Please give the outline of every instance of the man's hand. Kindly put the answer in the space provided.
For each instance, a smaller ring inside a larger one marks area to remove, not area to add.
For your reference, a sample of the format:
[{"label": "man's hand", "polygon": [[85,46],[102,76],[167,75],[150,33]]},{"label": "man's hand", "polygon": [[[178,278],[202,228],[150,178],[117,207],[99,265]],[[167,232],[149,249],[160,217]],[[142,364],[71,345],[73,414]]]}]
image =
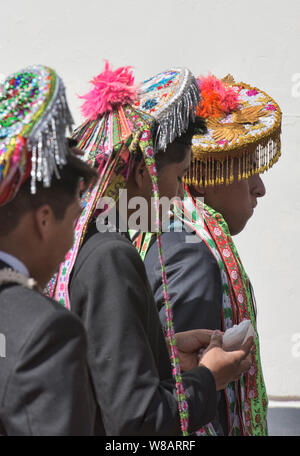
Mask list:
[{"label": "man's hand", "polygon": [[[178,352],[180,363],[181,370],[186,371],[198,367],[199,363],[199,351],[202,349],[207,348],[210,343],[213,332],[212,330],[204,330],[200,329],[198,330],[193,330],[177,333],[175,335]],[[170,348],[167,342],[168,348],[170,354]]]},{"label": "man's hand", "polygon": [[205,351],[200,361],[199,366],[203,365],[211,371],[215,379],[217,392],[218,391],[223,389],[232,381],[238,380],[242,374],[250,369],[252,362],[250,353],[253,343],[253,337],[251,337],[241,346],[239,350],[227,352],[222,349],[222,333],[215,331],[212,336],[210,344]]}]

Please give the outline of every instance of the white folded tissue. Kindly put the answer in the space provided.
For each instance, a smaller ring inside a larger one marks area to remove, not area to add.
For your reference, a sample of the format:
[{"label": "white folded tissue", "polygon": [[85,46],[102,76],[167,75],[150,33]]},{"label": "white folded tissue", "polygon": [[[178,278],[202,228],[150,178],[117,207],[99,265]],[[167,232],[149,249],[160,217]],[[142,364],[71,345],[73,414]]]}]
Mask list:
[{"label": "white folded tissue", "polygon": [[250,336],[255,337],[255,332],[250,320],[244,320],[238,324],[226,330],[223,336],[223,349],[226,351],[232,351],[240,349],[241,345],[243,345]]}]

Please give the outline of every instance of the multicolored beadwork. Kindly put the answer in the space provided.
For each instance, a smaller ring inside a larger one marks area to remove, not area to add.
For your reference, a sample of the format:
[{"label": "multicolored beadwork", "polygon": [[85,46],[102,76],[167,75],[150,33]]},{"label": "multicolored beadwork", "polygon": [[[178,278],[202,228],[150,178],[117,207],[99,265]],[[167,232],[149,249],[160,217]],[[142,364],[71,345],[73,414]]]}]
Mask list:
[{"label": "multicolored beadwork", "polygon": [[31,192],[36,193],[36,182],[43,182],[43,186],[50,187],[51,177],[54,173],[59,176],[58,168],[66,163],[65,131],[68,126],[71,131],[73,121],[66,100],[63,82],[52,69],[41,65],[35,65],[15,73],[5,80],[0,89],[0,204],[5,204],[11,200],[27,177],[31,174]]},{"label": "multicolored beadwork", "polygon": [[154,143],[156,150],[165,150],[168,144],[172,142],[183,133],[185,132],[189,125],[190,120],[195,118],[197,106],[200,98],[200,93],[195,79],[191,72],[185,68],[176,68],[159,74],[150,78],[143,82],[138,92],[139,98],[135,105],[138,109],[151,115],[158,122],[158,127]]}]

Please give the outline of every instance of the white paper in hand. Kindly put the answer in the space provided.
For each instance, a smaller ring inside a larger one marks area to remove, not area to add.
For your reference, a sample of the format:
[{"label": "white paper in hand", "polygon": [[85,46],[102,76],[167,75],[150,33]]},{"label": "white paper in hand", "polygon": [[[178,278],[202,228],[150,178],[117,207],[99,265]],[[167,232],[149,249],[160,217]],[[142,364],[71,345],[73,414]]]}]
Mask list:
[{"label": "white paper in hand", "polygon": [[252,325],[250,320],[243,320],[239,325],[235,325],[227,330],[225,332],[223,336],[223,349],[226,351],[232,351],[240,349],[241,345],[243,345],[250,336],[255,337],[255,332]]}]

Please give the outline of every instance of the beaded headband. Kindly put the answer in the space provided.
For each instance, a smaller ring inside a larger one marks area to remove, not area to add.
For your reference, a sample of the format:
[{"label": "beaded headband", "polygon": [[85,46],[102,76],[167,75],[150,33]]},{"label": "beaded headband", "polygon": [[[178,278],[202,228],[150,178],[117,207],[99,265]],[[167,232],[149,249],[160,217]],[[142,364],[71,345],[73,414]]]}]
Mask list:
[{"label": "beaded headband", "polygon": [[31,175],[31,192],[36,194],[36,182],[42,182],[45,187],[51,186],[51,178],[54,173],[59,178],[59,168],[65,164],[67,151],[65,140],[65,132],[67,127],[71,130],[73,120],[67,104],[63,82],[53,70],[45,66],[35,65],[26,68],[9,76],[0,87],[0,205],[6,204],[13,198],[24,181]]},{"label": "beaded headband", "polygon": [[200,95],[196,80],[190,71],[185,68],[177,68],[157,74],[143,82],[138,91],[139,98],[135,105],[140,110],[151,115],[156,121],[158,125],[156,136],[154,144],[156,150],[165,150],[168,144],[171,143],[185,132],[189,125],[190,121],[195,119],[196,111],[199,101]]},{"label": "beaded headband", "polygon": [[201,91],[202,99],[198,106],[197,115],[204,117],[207,122],[207,134],[193,136],[192,148],[193,154],[189,173],[184,180],[188,184],[206,186],[222,184],[231,184],[234,180],[234,163],[237,164],[237,180],[245,179],[256,173],[261,173],[269,169],[279,158],[281,154],[281,121],[282,115],[278,104],[266,93],[245,83],[236,83],[230,74],[221,80],[211,76],[198,78],[198,84]]}]

